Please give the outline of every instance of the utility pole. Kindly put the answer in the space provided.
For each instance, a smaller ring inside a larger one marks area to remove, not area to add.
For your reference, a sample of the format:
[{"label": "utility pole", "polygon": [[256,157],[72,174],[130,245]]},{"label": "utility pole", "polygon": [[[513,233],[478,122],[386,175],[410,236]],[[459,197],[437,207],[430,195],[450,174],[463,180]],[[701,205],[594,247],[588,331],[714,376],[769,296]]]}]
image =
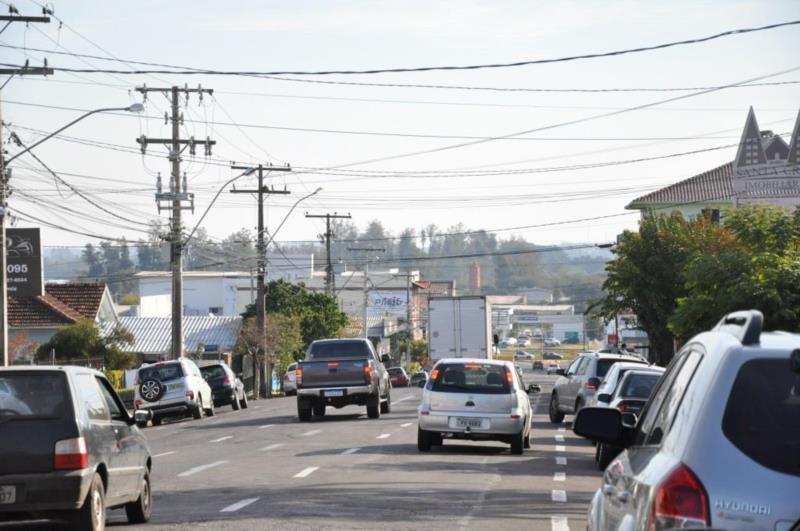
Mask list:
[{"label": "utility pole", "polygon": [[[368,273],[369,257],[365,254],[364,268],[363,275],[364,273],[363,292],[364,305],[363,312],[363,334],[364,338],[368,339],[368,302],[369,296],[368,281]],[[372,252],[385,252],[385,248],[355,247],[352,248],[348,247],[347,250],[367,253]]]},{"label": "utility pole", "polygon": [[[2,146],[2,114],[0,110],[0,256],[0,350],[0,360],[3,366],[9,366],[11,361],[8,346],[7,269],[7,262],[6,221],[8,212],[7,199],[9,194],[8,185],[11,176],[10,169],[5,167],[5,153]],[[26,60],[25,66],[21,68],[0,69],[0,75],[9,75],[8,79],[0,87],[1,91],[14,75],[52,75],[54,71],[46,66],[39,68],[30,68]],[[51,19],[47,16],[21,16],[14,13],[17,8],[13,8],[12,14],[0,16],[0,22],[6,23],[0,31],[1,34],[12,22],[39,23],[49,23]],[[43,11],[43,15],[50,14],[46,7]]]},{"label": "utility pole", "polygon": [[411,280],[415,275],[412,274],[410,268],[403,274],[397,274],[393,276],[396,278],[406,278],[406,329],[408,336],[406,343],[405,360],[406,369],[410,361],[410,345],[413,333],[412,318],[411,291]]},{"label": "utility pole", "polygon": [[349,213],[345,215],[340,215],[335,212],[332,214],[328,213],[321,215],[305,214],[305,218],[322,218],[326,219],[326,232],[322,235],[326,245],[326,277],[325,282],[326,294],[333,296],[335,292],[335,276],[331,259],[331,241],[334,236],[331,227],[331,219],[351,219],[352,217]]},{"label": "utility pole", "polygon": [[171,163],[171,172],[169,192],[164,194],[161,189],[161,176],[158,177],[156,199],[158,210],[171,210],[170,257],[172,276],[172,359],[179,359],[184,355],[183,326],[183,293],[182,270],[182,210],[194,210],[194,195],[187,192],[187,183],[185,173],[182,184],[180,170],[181,155],[188,146],[190,154],[194,156],[197,144],[204,145],[204,156],[210,156],[212,147],[216,142],[207,137],[205,140],[197,140],[193,137],[186,139],[180,139],[180,127],[183,123],[183,116],[180,112],[180,94],[184,93],[187,105],[191,93],[198,93],[201,102],[204,94],[214,94],[212,89],[180,87],[174,86],[167,88],[152,88],[144,86],[136,87],[136,91],[142,93],[146,102],[148,92],[168,93],[171,101],[171,116],[165,113],[165,124],[172,122],[172,138],[147,138],[144,134],[136,139],[144,155],[149,144],[157,144],[169,146],[169,159]]},{"label": "utility pole", "polygon": [[[291,166],[274,166],[270,164],[258,164],[258,189],[234,189],[229,193],[238,193],[257,194],[258,207],[257,250],[257,272],[256,319],[257,349],[253,362],[254,378],[254,398],[258,398],[260,391],[260,384],[262,376],[266,379],[266,398],[272,398],[272,363],[271,354],[266,347],[265,279],[267,272],[264,217],[264,195],[277,194],[286,195],[291,193],[287,190],[278,190],[264,186],[264,171],[291,171]],[[253,166],[232,165],[231,168],[235,170],[251,170]]]}]

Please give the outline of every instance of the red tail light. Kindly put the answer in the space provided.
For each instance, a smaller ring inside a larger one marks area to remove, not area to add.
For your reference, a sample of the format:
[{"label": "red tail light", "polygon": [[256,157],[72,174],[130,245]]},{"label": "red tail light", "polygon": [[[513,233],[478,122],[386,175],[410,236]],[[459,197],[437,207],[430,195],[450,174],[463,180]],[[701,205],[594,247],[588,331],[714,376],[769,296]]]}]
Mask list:
[{"label": "red tail light", "polygon": [[619,403],[616,408],[622,413],[624,413],[626,409],[626,405],[623,403]]},{"label": "red tail light", "polygon": [[141,407],[142,403],[142,401],[137,399],[136,401],[135,399],[135,408],[138,409]]},{"label": "red tail light", "polygon": [[372,369],[369,365],[365,365],[364,368],[364,375],[366,383],[372,383]]},{"label": "red tail light", "polygon": [[431,372],[430,377],[431,380],[436,380],[438,377],[439,373],[439,369],[435,369]]},{"label": "red tail light", "polygon": [[509,384],[513,384],[514,379],[513,378],[513,374],[509,371],[511,370],[506,369],[506,379]]},{"label": "red tail light", "polygon": [[295,370],[296,383],[296,387],[301,387],[303,382],[303,369],[299,367]]},{"label": "red tail light", "polygon": [[338,367],[339,363],[337,362],[328,362],[327,365],[329,367]]},{"label": "red tail light", "polygon": [[225,378],[223,381],[223,385],[231,385],[230,379],[229,378]]},{"label": "red tail light", "polygon": [[88,467],[88,453],[84,437],[77,437],[79,438],[67,439],[56,442],[54,452],[54,470],[67,470],[82,469]]},{"label": "red tail light", "polygon": [[589,378],[585,384],[585,389],[590,390],[597,390],[601,381],[597,378],[593,377]]},{"label": "red tail light", "polygon": [[191,399],[194,399],[194,392],[193,390],[189,390],[186,392],[186,396]]},{"label": "red tail light", "polygon": [[673,470],[663,483],[659,486],[655,494],[649,529],[653,531],[683,527],[701,527],[710,525],[710,517],[707,493],[698,479],[689,468],[682,464]]}]

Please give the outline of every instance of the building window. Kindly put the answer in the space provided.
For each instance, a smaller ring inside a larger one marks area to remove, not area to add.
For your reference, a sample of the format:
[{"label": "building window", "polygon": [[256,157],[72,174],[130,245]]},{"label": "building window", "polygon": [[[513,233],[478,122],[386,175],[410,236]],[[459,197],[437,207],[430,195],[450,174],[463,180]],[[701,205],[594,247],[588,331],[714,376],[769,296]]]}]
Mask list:
[{"label": "building window", "polygon": [[719,224],[720,218],[720,209],[702,209],[702,215],[709,220],[712,224]]},{"label": "building window", "polygon": [[208,312],[211,315],[218,316],[222,315],[222,307],[209,307]]}]

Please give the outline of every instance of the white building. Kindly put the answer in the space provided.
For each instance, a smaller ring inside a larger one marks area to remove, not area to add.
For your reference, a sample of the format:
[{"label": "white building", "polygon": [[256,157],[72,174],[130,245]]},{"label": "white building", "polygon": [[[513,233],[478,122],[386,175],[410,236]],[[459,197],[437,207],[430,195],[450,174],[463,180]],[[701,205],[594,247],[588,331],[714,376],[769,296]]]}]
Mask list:
[{"label": "white building", "polygon": [[575,342],[584,342],[584,314],[575,314],[574,306],[566,304],[556,305],[527,305],[516,304],[512,305],[493,305],[493,312],[496,311],[499,318],[505,309],[512,329],[519,332],[527,328],[535,332],[540,330],[543,335],[557,339],[561,341],[568,340]]}]

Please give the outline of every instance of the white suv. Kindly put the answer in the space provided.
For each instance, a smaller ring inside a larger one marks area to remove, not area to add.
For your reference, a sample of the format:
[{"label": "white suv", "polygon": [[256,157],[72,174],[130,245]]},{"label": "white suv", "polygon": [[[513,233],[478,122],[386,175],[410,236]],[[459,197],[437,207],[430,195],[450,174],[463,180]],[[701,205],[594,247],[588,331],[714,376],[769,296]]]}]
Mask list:
[{"label": "white suv", "polygon": [[161,362],[140,367],[137,373],[135,385],[135,409],[147,409],[153,412],[152,423],[159,426],[164,417],[182,417],[190,414],[196,419],[201,419],[204,413],[208,416],[214,416],[213,392],[202,376],[198,367],[191,359],[184,359]]}]

